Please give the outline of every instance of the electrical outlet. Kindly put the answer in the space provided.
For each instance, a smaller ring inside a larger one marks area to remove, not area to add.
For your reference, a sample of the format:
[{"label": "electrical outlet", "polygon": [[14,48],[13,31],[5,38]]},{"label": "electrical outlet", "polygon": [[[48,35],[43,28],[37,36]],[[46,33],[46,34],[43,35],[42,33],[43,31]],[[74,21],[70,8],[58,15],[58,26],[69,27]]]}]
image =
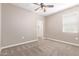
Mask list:
[{"label": "electrical outlet", "polygon": [[24,39],[24,36],[22,36],[22,39]]},{"label": "electrical outlet", "polygon": [[78,37],[76,37],[75,40],[78,40]]}]

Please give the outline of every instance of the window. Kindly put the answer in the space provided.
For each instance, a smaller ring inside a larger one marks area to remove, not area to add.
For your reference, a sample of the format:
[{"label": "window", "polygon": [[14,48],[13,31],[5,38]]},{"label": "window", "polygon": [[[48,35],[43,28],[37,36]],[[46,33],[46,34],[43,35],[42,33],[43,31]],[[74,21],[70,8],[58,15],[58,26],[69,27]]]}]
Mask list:
[{"label": "window", "polygon": [[73,12],[65,15],[63,15],[63,32],[64,32],[77,33],[78,33],[78,24],[77,26],[78,18],[78,12]]}]

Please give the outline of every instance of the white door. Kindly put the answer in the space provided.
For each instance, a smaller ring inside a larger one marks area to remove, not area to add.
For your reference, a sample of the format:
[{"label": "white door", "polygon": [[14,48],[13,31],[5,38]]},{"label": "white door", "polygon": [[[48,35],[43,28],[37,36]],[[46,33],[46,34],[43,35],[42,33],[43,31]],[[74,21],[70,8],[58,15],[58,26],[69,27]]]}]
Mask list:
[{"label": "white door", "polygon": [[38,20],[37,23],[37,36],[38,38],[42,38],[43,36],[43,20]]},{"label": "white door", "polygon": [[1,52],[1,2],[0,4],[0,54]]}]

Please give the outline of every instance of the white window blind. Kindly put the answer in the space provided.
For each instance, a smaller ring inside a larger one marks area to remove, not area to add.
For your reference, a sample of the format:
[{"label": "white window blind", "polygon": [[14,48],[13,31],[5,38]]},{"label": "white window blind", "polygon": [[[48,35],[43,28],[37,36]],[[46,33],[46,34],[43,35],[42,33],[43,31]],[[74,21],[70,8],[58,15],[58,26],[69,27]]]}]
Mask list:
[{"label": "white window blind", "polygon": [[77,24],[78,20],[78,16],[79,16],[78,12],[73,12],[63,15],[63,32],[64,32],[77,33],[78,31],[78,24],[77,26],[78,22]]}]

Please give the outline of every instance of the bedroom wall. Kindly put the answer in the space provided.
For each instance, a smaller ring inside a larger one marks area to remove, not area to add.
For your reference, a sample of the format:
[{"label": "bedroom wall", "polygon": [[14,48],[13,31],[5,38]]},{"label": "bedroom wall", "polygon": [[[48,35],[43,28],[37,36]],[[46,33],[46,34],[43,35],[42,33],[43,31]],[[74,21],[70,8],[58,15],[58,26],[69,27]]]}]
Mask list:
[{"label": "bedroom wall", "polygon": [[3,47],[11,45],[20,43],[29,41],[34,40],[38,39],[37,38],[36,27],[37,27],[36,23],[37,25],[37,20],[42,19],[42,20],[45,19],[41,16],[39,16],[30,11],[20,8],[10,4],[2,4],[2,37],[1,46]]},{"label": "bedroom wall", "polygon": [[[54,14],[46,17],[45,20],[45,30],[44,34],[46,34],[43,36],[50,38],[60,40],[69,42],[74,43],[75,43],[79,44],[79,37],[79,33],[69,33],[63,32],[63,24],[62,26],[63,22],[62,24],[63,17],[61,17],[65,14],[74,12],[78,12],[79,14],[79,5],[76,6],[65,10],[64,10],[60,12]],[[78,26],[78,30],[79,28],[79,24],[77,24]],[[77,37],[78,39],[76,39]],[[78,20],[78,22],[79,22],[79,21]]]}]

